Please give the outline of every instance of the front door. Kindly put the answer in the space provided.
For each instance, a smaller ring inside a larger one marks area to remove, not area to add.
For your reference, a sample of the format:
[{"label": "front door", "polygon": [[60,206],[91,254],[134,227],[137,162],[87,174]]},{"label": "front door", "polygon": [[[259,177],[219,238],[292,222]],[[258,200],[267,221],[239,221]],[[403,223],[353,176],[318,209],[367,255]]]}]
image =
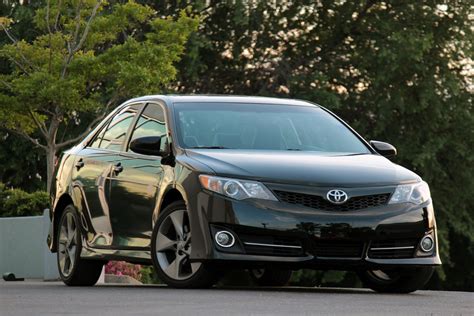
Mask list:
[{"label": "front door", "polygon": [[[159,188],[163,174],[163,169],[161,165],[161,157],[143,155],[132,152],[127,145],[118,162],[120,167],[112,173],[111,196],[111,216],[114,233],[114,246],[121,248],[148,248],[150,244],[153,211],[156,205]],[[153,136],[162,136],[167,135],[164,110],[159,104],[148,103],[133,127],[128,143],[140,137]]]},{"label": "front door", "polygon": [[120,159],[120,153],[125,143],[126,137],[136,117],[136,114],[141,110],[142,104],[135,104],[126,107],[115,115],[97,134],[93,139],[78,155],[75,162],[76,167],[74,172],[72,185],[76,197],[81,196],[81,201],[80,206],[82,215],[84,215],[83,222],[86,227],[87,234],[86,235],[87,243],[93,247],[112,247],[114,243],[115,233],[111,219],[110,207],[111,177]]}]

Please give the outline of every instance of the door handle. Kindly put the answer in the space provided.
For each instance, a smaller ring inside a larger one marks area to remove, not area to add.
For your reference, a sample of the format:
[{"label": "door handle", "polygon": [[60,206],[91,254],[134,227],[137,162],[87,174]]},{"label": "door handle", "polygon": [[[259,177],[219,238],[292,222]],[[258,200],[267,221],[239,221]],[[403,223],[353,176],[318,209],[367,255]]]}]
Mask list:
[{"label": "door handle", "polygon": [[85,165],[82,158],[80,159],[79,160],[75,165],[75,167],[78,169],[76,170],[80,170]]},{"label": "door handle", "polygon": [[119,173],[123,171],[123,167],[120,162],[116,164],[115,164],[113,168],[113,171],[118,174]]}]

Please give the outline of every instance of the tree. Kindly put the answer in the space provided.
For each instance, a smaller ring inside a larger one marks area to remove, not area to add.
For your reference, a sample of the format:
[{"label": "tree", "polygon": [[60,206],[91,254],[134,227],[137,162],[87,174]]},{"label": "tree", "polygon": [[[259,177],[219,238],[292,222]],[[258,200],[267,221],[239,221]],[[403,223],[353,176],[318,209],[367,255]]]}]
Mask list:
[{"label": "tree", "polygon": [[[189,34],[197,28],[198,19],[188,16],[183,9],[176,19],[158,17],[158,13],[149,7],[131,1],[111,5],[101,0],[48,0],[44,6],[36,10],[33,24],[40,34],[30,41],[16,38],[10,31],[13,20],[2,18],[1,26],[12,43],[0,47],[0,57],[9,60],[11,70],[0,76],[0,121],[3,127],[25,138],[45,152],[47,169],[47,191],[51,190],[52,177],[57,152],[75,143],[86,135],[104,116],[108,111],[126,98],[146,94],[155,93],[177,76],[173,65],[179,60]],[[90,117],[94,117],[83,133],[73,138],[66,137],[72,129]]]},{"label": "tree", "polygon": [[[46,166],[42,160],[43,156],[40,148],[32,148],[31,143],[17,135],[11,133],[4,129],[0,125],[0,182],[5,183],[9,187],[17,187],[32,192],[37,190],[46,188]],[[16,22],[9,29],[10,33],[17,38],[21,38],[27,41],[32,41],[36,32],[32,27],[35,10],[43,5],[40,0],[28,5],[19,5],[18,1],[3,1],[0,5],[0,16],[8,16]],[[10,62],[4,59],[0,59],[0,73],[8,73],[11,71]],[[5,44],[9,44],[10,40],[4,32],[0,32],[0,47]]]},{"label": "tree", "polygon": [[0,131],[0,183],[3,182],[7,187],[21,188],[26,191],[31,192],[45,188],[45,167],[42,152],[31,148],[31,144],[15,134]]}]

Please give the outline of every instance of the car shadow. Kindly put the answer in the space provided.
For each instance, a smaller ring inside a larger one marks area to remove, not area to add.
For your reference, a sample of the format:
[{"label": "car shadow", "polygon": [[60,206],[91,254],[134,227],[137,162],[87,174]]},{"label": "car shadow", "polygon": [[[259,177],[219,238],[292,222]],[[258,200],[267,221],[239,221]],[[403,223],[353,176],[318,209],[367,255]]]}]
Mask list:
[{"label": "car shadow", "polygon": [[[308,287],[290,286],[280,287],[234,286],[216,286],[205,290],[218,291],[239,291],[272,292],[304,293],[325,293],[348,294],[373,295],[381,294],[365,288],[341,288],[319,287]],[[168,287],[167,285],[159,284],[144,284],[140,285],[120,284],[109,284],[101,284],[96,286],[101,287],[111,287],[118,288],[123,287],[132,288],[153,288],[173,291],[176,290],[184,290]],[[202,289],[184,289],[190,291],[199,291]]]}]

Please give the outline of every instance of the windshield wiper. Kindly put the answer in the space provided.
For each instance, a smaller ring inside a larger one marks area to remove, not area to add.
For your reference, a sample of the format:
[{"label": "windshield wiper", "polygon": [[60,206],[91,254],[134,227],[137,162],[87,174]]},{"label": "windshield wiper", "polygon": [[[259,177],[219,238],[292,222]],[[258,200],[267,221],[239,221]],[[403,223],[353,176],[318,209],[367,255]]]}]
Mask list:
[{"label": "windshield wiper", "polygon": [[294,148],[288,148],[285,150],[290,151],[302,151],[302,149]]},{"label": "windshield wiper", "polygon": [[193,147],[189,147],[192,149],[231,149],[223,146],[195,146]]}]

